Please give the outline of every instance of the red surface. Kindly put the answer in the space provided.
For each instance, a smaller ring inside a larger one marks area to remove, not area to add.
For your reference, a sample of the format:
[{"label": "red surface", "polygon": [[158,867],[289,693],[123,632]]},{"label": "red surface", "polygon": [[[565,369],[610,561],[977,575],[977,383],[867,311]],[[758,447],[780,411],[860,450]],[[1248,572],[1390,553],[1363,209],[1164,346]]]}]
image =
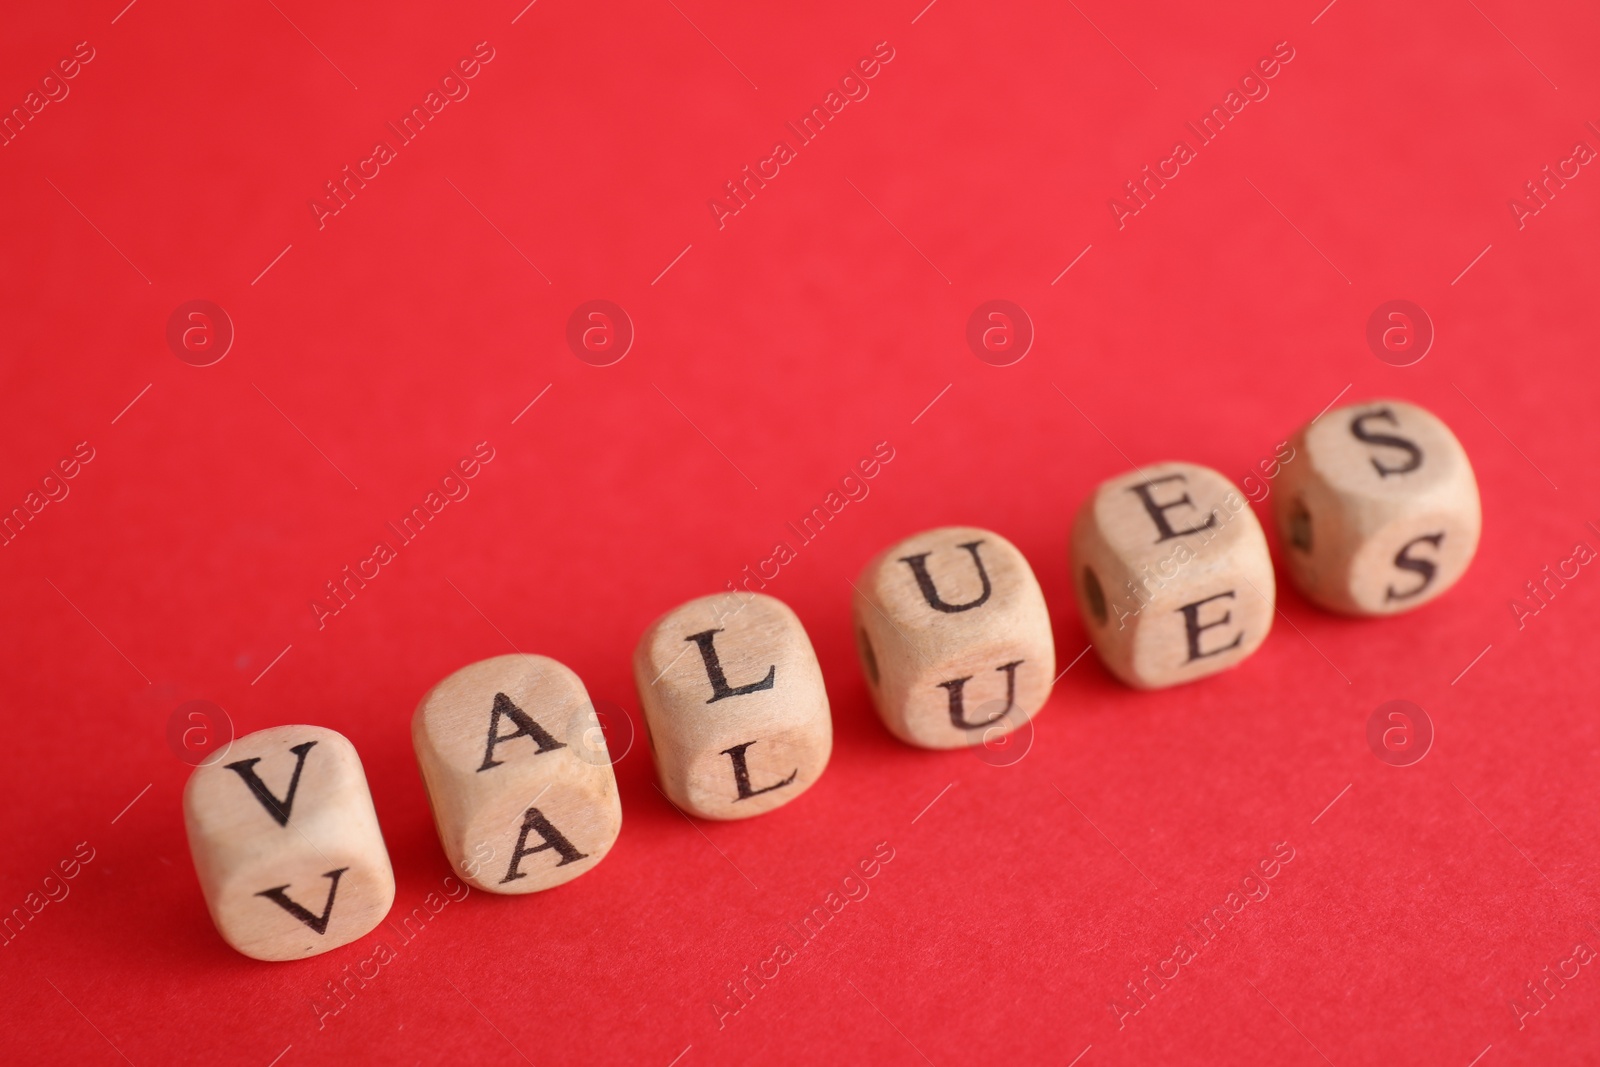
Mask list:
[{"label": "red surface", "polygon": [[[1594,359],[1600,178],[1585,165],[1521,228],[1507,201],[1595,133],[1597,14],[1582,3],[1256,4],[1132,10],[1110,5],[844,4],[536,3],[327,10],[296,0],[228,6],[113,0],[71,12],[40,4],[15,12],[0,48],[0,98],[10,108],[81,40],[95,56],[0,154],[5,203],[0,504],[17,506],[79,441],[95,456],[0,554],[8,740],[0,779],[0,907],[19,908],[81,841],[94,856],[0,953],[0,1058],[9,1063],[420,1062],[888,1062],[1454,1064],[1596,1063],[1600,970],[1589,964],[1521,1024],[1510,1002],[1582,942],[1600,948],[1595,634],[1600,582],[1587,566],[1522,626],[1508,603],[1581,542],[1600,549]],[[261,965],[229,951],[209,924],[187,854],[167,718],[183,700],[215,700],[243,730],[303,721],[342,730],[362,752],[398,880],[396,922],[446,878],[406,728],[419,694],[463,663],[518,648],[556,656],[637,722],[628,655],[655,614],[739,576],[882,440],[895,459],[768,587],[806,622],[830,687],[837,743],[827,775],[797,803],[745,824],[689,824],[654,791],[643,743],[617,764],[626,822],[615,852],[590,875],[538,897],[451,902],[407,945],[389,929],[304,963]],[[1047,593],[1063,665],[1087,645],[1066,576],[1065,532],[1090,487],[1134,463],[1184,457],[1240,477],[1337,396],[1404,396],[1436,411],[1462,438],[1479,475],[1486,522],[1477,562],[1446,598],[1405,617],[1364,623],[1321,614],[1287,588],[1270,640],[1238,670],[1183,689],[1137,694],[1085,656],[1059,684],[1026,757],[1010,767],[896,744],[872,714],[850,642],[847,580],[876,549],[918,528],[969,521],[1002,531],[1028,554]],[[420,537],[319,631],[309,603],[481,441],[495,457]],[[869,87],[719,230],[707,202],[883,40],[894,52]],[[1295,58],[1120,231],[1110,199],[1283,40]],[[321,230],[307,203],[483,40],[495,58]],[[1278,843],[1295,857],[1166,988],[1120,1025],[1111,1004]],[[882,841],[893,854],[868,887],[721,1027],[713,1003]],[[1026,307],[1038,335],[1025,360],[1001,369],[978,361],[962,339],[972,309],[997,297]],[[220,303],[237,328],[227,358],[204,369],[175,359],[163,336],[172,309],[193,298]],[[1392,368],[1366,348],[1367,315],[1395,297],[1423,305],[1438,337],[1418,365]],[[572,309],[597,297],[625,307],[638,337],[614,367],[580,363],[563,340]],[[1376,706],[1403,697],[1427,709],[1438,740],[1414,767],[1381,764],[1364,734]],[[398,957],[319,1029],[317,999],[383,941]]]}]

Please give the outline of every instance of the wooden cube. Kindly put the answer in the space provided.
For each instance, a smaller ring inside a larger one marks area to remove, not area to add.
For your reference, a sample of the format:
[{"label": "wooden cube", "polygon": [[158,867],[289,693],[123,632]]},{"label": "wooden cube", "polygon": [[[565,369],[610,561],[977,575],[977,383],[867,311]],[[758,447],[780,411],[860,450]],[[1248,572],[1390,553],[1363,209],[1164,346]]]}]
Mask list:
[{"label": "wooden cube", "polygon": [[752,593],[705,597],[688,602],[662,616],[642,635],[632,663],[659,779],[666,796],[678,807],[705,818],[731,820],[761,814],[794,800],[821,776],[831,754],[832,732],[829,704],[817,658],[801,622],[789,607],[773,597]]},{"label": "wooden cube", "polygon": [[1449,428],[1430,412],[1401,400],[1380,400],[1332,409],[1301,429],[1292,440],[1295,458],[1284,466],[1274,512],[1292,581],[1308,599],[1326,608],[1351,615],[1386,615],[1413,609],[1442,594],[1462,576],[1474,556],[1482,528],[1477,480],[1464,450]]},{"label": "wooden cube", "polygon": [[227,943],[246,956],[263,960],[293,960],[326,952],[364,936],[383,920],[393,901],[396,885],[362,767],[353,744],[337,732],[317,726],[280,726],[239,737],[218,761],[198,766],[186,783],[183,804],[190,851],[213,922]]},{"label": "wooden cube", "polygon": [[501,894],[531,893],[565,883],[593,868],[608,853],[620,831],[622,814],[614,773],[596,712],[578,675],[560,663],[545,656],[514,654],[484,660],[460,669],[440,682],[421,701],[412,719],[413,744],[443,848],[452,866],[474,887]]},{"label": "wooden cube", "polygon": [[992,531],[970,527],[946,527],[921,532],[883,551],[866,565],[856,583],[851,605],[858,650],[877,711],[894,736],[919,747],[942,749],[982,744],[1026,724],[1047,700],[1055,678],[1054,644],[1045,600],[1030,566],[1016,546]]},{"label": "wooden cube", "polygon": [[1189,463],[1168,462],[1133,471],[1104,482],[1078,510],[1071,535],[1070,560],[1080,611],[1097,654],[1113,674],[1135,688],[1156,689],[1191,681],[1237,665],[1263,643],[1273,623],[1275,596],[1274,574],[1264,532],[1245,499],[1228,479],[1212,469]]}]

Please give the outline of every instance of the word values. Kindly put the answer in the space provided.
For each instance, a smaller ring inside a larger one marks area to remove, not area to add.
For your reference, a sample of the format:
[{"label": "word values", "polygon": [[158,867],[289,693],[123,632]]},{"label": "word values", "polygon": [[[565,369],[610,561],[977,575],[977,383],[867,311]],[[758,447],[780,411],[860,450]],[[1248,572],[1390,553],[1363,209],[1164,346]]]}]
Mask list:
[{"label": "word values", "polygon": [[767,158],[743,167],[739,177],[724,183],[724,194],[708,199],[708,206],[718,230],[724,229],[727,219],[743,210],[768,181],[776,179],[784,166],[798,158],[797,148],[810,144],[849,104],[864,101],[870,92],[869,82],[897,55],[886,40],[875,45],[871,55],[858,61],[839,81],[837,90],[829,90],[818,105],[814,106],[796,122],[791,120],[784,125],[795,141],[792,146],[787,138],[776,141]]},{"label": "word values", "polygon": [[476,45],[472,54],[462,59],[439,79],[438,89],[429,91],[398,120],[385,124],[393,137],[378,140],[367,158],[343,167],[338,178],[325,182],[326,196],[309,200],[308,204],[319,230],[325,229],[327,220],[343,211],[366,185],[380,175],[383,168],[399,157],[398,149],[409,145],[450,103],[464,101],[471,91],[468,82],[480,74],[483,66],[495,59],[496,51],[485,41]]},{"label": "word values", "polygon": [[1596,158],[1596,150],[1583,140],[1574,144],[1569,157],[1554,164],[1546,164],[1537,178],[1525,182],[1524,195],[1508,199],[1508,208],[1516,221],[1518,230],[1525,229],[1528,219],[1540,213],[1570,181],[1579,177],[1582,168]]},{"label": "word values", "polygon": [[398,558],[400,549],[413,542],[428,525],[452,502],[459,503],[471,493],[469,484],[497,454],[487,441],[477,444],[472,455],[462,459],[441,478],[437,489],[431,490],[397,522],[387,523],[387,535],[376,543],[370,555],[353,565],[346,565],[335,579],[325,582],[326,596],[311,600],[310,605],[319,631],[325,628],[328,619],[341,613],[367,584],[380,576],[383,568]]},{"label": "word values", "polygon": [[1140,213],[1166,184],[1180,175],[1183,167],[1200,157],[1198,149],[1209,145],[1252,102],[1263,102],[1271,92],[1267,82],[1281,73],[1281,69],[1295,58],[1296,52],[1286,40],[1274,45],[1272,54],[1257,61],[1254,67],[1239,79],[1239,89],[1227,92],[1220,104],[1214,106],[1196,122],[1187,122],[1186,127],[1195,140],[1181,139],[1175,143],[1169,156],[1143,168],[1140,177],[1124,182],[1126,195],[1109,198],[1108,206],[1119,230],[1125,228],[1127,219]]}]

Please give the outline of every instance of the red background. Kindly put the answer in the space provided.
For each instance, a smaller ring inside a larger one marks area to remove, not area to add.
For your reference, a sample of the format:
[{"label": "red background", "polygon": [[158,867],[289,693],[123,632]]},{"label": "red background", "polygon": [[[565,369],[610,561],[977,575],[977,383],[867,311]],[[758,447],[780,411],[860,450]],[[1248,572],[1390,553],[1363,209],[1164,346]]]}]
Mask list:
[{"label": "red background", "polygon": [[[971,2],[767,5],[655,0],[345,7],[116,1],[18,11],[0,47],[0,102],[10,109],[84,39],[96,56],[0,155],[5,204],[0,502],[9,512],[82,440],[96,457],[0,554],[8,737],[0,783],[0,907],[9,913],[83,840],[95,858],[0,954],[7,1062],[626,1062],[1191,1062],[1525,1064],[1600,1060],[1600,973],[1589,965],[1521,1026],[1509,1002],[1582,941],[1600,947],[1595,625],[1600,583],[1587,567],[1521,628],[1508,603],[1581,541],[1598,548],[1594,353],[1600,180],[1587,166],[1521,228],[1507,201],[1597,132],[1596,14],[1588,4],[1353,1],[1125,9],[1097,0],[1001,9]],[[795,607],[816,643],[833,703],[837,745],[827,775],[798,802],[743,824],[688,823],[659,797],[642,742],[617,763],[626,823],[614,853],[588,876],[536,897],[454,902],[320,1030],[313,1001],[391,931],[300,963],[262,965],[231,952],[211,928],[188,857],[167,718],[183,700],[215,700],[243,731],[299,721],[341,730],[362,753],[398,881],[395,917],[420,905],[447,875],[409,746],[408,716],[428,686],[467,662],[516,649],[554,655],[638,722],[628,656],[651,618],[738,576],[882,440],[896,458],[767,589]],[[1287,587],[1269,641],[1239,669],[1185,688],[1138,694],[1085,657],[1061,679],[1026,757],[1009,767],[895,743],[872,713],[849,638],[847,581],[875,550],[921,527],[974,522],[1013,538],[1037,568],[1065,667],[1088,643],[1071,599],[1064,546],[1073,511],[1097,482],[1134,464],[1182,457],[1240,478],[1335,397],[1413,399],[1451,424],[1476,464],[1486,519],[1476,563],[1444,599],[1403,618],[1357,622],[1318,612]],[[309,602],[482,440],[496,457],[416,543],[319,631]],[[1295,56],[1227,129],[1120,231],[1107,202],[1283,40]],[[720,230],[706,203],[883,40],[895,56],[827,129]],[[1120,1026],[1110,1004],[1279,841],[1296,857],[1178,979]],[[495,59],[323,229],[307,203],[483,40]],[[881,841],[895,852],[870,887],[721,1029],[711,1003]],[[1367,350],[1367,316],[1394,297],[1422,304],[1438,335],[1422,362],[1396,369]],[[995,297],[1023,305],[1038,335],[1022,362],[994,368],[965,347],[968,314]],[[567,316],[595,297],[624,306],[638,334],[626,359],[597,369],[567,350]],[[1420,764],[1392,768],[1367,748],[1368,716],[1396,697],[1426,708],[1438,737]],[[195,368],[167,349],[166,318],[192,298],[221,304],[238,333],[225,360]]]}]

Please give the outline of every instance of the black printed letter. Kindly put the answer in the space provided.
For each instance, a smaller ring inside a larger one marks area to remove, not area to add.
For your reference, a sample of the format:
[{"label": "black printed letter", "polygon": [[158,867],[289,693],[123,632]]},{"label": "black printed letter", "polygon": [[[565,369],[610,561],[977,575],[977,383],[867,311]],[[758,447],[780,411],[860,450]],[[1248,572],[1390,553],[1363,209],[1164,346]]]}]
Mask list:
[{"label": "black printed letter", "polygon": [[[580,853],[542,814],[537,808],[530,807],[526,811],[516,847],[513,852],[506,876],[500,880],[500,885],[527,876],[519,870],[521,857],[548,849],[555,849],[562,857],[557,867],[586,858],[586,854]],[[545,843],[531,848],[524,847],[530,831],[535,830]]]},{"label": "black printed letter", "polygon": [[[538,745],[535,755],[566,747],[564,743],[558,742],[504,694],[496,692],[493,704],[484,761],[477,770],[481,772],[500,765],[504,762],[492,759],[496,745],[523,736],[533,739]],[[502,717],[509,718],[518,728],[507,735],[498,735],[498,728]]]},{"label": "black printed letter", "polygon": [[1242,631],[1236,636],[1234,641],[1224,646],[1205,652],[1201,651],[1199,645],[1201,634],[1206,629],[1226,625],[1231,619],[1231,611],[1225,612],[1220,619],[1202,624],[1198,620],[1198,611],[1201,606],[1216,599],[1236,597],[1234,591],[1228,591],[1183,606],[1178,610],[1184,615],[1186,628],[1189,654],[1186,663],[1225,652],[1239,646],[1243,637]]},{"label": "black printed letter", "polygon": [[1398,425],[1398,421],[1390,409],[1383,408],[1357,415],[1350,423],[1350,430],[1353,436],[1366,443],[1388,446],[1402,449],[1410,455],[1403,465],[1396,467],[1385,467],[1376,457],[1370,460],[1381,477],[1409,472],[1420,467],[1424,456],[1416,444],[1404,438],[1386,434],[1368,432],[1362,424],[1368,419],[1382,419],[1393,425]]},{"label": "black printed letter", "polygon": [[706,703],[712,703],[725,698],[771,689],[775,683],[775,665],[770,666],[765,678],[761,681],[736,687],[730,687],[723,671],[714,643],[714,635],[722,630],[718,628],[691,635],[684,640],[697,643],[713,689],[713,695]]},{"label": "black printed letter", "polygon": [[1427,559],[1412,558],[1409,553],[1412,548],[1422,542],[1429,542],[1437,549],[1441,547],[1444,532],[1420,536],[1406,543],[1394,557],[1394,564],[1397,568],[1415,572],[1421,576],[1421,583],[1406,592],[1399,592],[1391,585],[1387,587],[1385,601],[1404,600],[1421,594],[1430,585],[1436,574],[1437,564]]},{"label": "black printed letter", "polygon": [[1025,661],[1020,660],[1007,663],[995,669],[1007,673],[1007,694],[1005,706],[999,712],[980,722],[968,722],[965,717],[964,700],[964,684],[972,678],[969,676],[938,684],[939,687],[947,689],[949,701],[949,712],[952,724],[957,728],[969,730],[980,729],[1002,718],[1012,710],[1014,706],[1016,668]]},{"label": "black printed letter", "polygon": [[747,742],[726,750],[722,753],[730,756],[738,792],[736,802],[789,785],[794,781],[798,772],[797,768],[785,779],[772,785],[758,789],[751,788],[745,753],[748,748],[756,742]]},{"label": "black printed letter", "polygon": [[256,798],[280,826],[286,827],[307,753],[318,742],[309,740],[288,750],[297,755],[297,762],[285,796],[281,801],[271,793],[254,771],[254,765],[260,761],[259,757],[247,759],[224,765],[239,774]]},{"label": "black printed letter", "polygon": [[1160,535],[1155,543],[1209,529],[1217,524],[1217,516],[1213,510],[1203,524],[1175,531],[1166,518],[1166,512],[1174,507],[1184,506],[1195,507],[1188,493],[1165,503],[1156,502],[1149,491],[1153,485],[1174,480],[1187,481],[1186,474],[1171,474],[1129,487],[1129,491],[1138,496],[1155,524]]},{"label": "black printed letter", "polygon": [[314,915],[301,905],[288,897],[283,891],[288,888],[287,884],[254,894],[267,898],[280,906],[319,935],[325,934],[340,878],[348,867],[327,872],[322,876],[332,880],[321,916]]},{"label": "black printed letter", "polygon": [[910,565],[921,592],[930,606],[939,611],[947,613],[955,613],[978,607],[987,601],[991,594],[991,584],[978,551],[978,546],[984,543],[980,540],[961,544],[956,547],[967,549],[971,554],[981,582],[981,592],[979,596],[963,604],[954,605],[946,603],[940,598],[934,583],[927,570],[926,559],[932,553],[925,553],[904,557],[900,561]]}]

